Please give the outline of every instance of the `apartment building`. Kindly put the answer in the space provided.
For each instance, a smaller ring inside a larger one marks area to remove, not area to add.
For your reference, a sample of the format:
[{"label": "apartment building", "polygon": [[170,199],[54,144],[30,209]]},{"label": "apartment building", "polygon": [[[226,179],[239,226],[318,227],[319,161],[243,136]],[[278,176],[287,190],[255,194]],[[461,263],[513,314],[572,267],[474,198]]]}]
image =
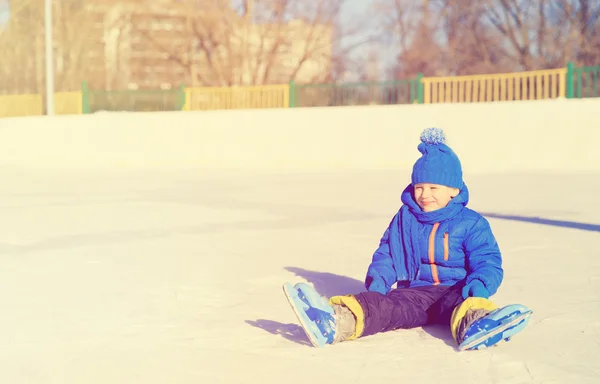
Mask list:
[{"label": "apartment building", "polygon": [[200,6],[197,2],[149,1],[147,6],[141,6],[139,1],[118,1],[104,0],[99,4],[89,5],[103,36],[103,50],[97,49],[94,55],[103,59],[98,61],[104,68],[95,67],[95,73],[103,72],[98,81],[103,77],[106,87],[153,88],[171,88],[183,84],[191,86],[221,86],[282,83],[294,79],[299,82],[317,81],[326,77],[331,68],[332,27],[327,25],[312,25],[298,21],[292,21],[285,24],[255,24],[248,18],[241,17],[230,8],[226,0],[205,0],[205,6]]},{"label": "apartment building", "polygon": [[[311,24],[296,20],[283,23],[257,24],[249,17],[242,17],[231,8],[227,0],[85,0],[54,0],[54,35],[55,85],[57,90],[76,90],[84,80],[94,89],[167,89],[181,86],[221,86],[284,83],[293,79],[298,83],[320,81],[327,77],[331,66],[333,27],[325,24]],[[42,92],[44,85],[44,43],[43,0],[14,1],[13,7],[19,11],[11,17],[0,32],[0,52],[4,58],[0,68],[0,89],[6,93],[17,92]]]}]

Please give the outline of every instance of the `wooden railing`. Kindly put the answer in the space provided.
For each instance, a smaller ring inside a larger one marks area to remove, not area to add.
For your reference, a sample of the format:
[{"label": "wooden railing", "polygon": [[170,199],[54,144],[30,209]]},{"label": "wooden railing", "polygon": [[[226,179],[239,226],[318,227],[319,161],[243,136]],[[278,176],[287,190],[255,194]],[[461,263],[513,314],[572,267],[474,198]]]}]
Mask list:
[{"label": "wooden railing", "polygon": [[204,110],[227,109],[245,109],[268,108],[285,108],[289,107],[289,84],[281,85],[250,86],[240,87],[217,87],[195,88],[187,88],[185,91],[185,99],[184,110]]},{"label": "wooden railing", "polygon": [[513,73],[447,77],[426,77],[422,78],[424,103],[459,103],[505,101],[537,100],[562,97],[566,97],[566,68]]}]

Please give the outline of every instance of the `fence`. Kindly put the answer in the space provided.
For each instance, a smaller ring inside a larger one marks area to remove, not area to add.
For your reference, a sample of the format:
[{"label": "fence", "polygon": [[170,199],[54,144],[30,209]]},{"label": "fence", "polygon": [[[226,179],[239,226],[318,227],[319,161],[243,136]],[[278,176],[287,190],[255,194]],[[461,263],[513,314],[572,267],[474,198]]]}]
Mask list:
[{"label": "fence", "polygon": [[379,83],[370,83],[366,82],[356,83],[334,84],[307,84],[297,85],[292,82],[290,85],[290,107],[310,107],[364,105],[378,105],[401,104],[422,103],[422,89],[420,85],[422,76],[420,73],[417,78]]},{"label": "fence", "polygon": [[204,110],[227,109],[277,108],[287,108],[289,105],[289,100],[290,88],[288,84],[282,85],[274,85],[239,87],[220,87],[190,88],[185,90],[185,102],[183,106],[184,110]]},{"label": "fence", "polygon": [[[44,103],[43,96],[38,94],[24,95],[0,95],[0,117],[36,116],[44,115]],[[54,94],[55,110],[56,114],[82,114],[81,92],[60,92]]]},{"label": "fence", "polygon": [[459,103],[507,101],[535,100],[562,97],[566,96],[566,69],[554,69],[552,70],[545,70],[514,73],[450,77],[431,77],[422,79],[424,91],[424,103]]},{"label": "fence", "polygon": [[21,95],[0,95],[0,117],[32,116],[43,115],[43,99],[41,94],[23,94]]},{"label": "fence", "polygon": [[83,114],[82,96],[82,92],[59,92],[54,94],[55,113],[59,115],[76,114]]},{"label": "fence", "polygon": [[[532,100],[567,97],[572,98],[600,97],[600,66],[590,67],[576,67],[571,62],[564,68],[513,73],[444,77],[423,77],[420,73],[416,78],[379,83],[307,84],[291,84],[234,87],[180,88],[165,90],[90,90],[84,81],[81,91],[55,93],[55,114],[71,114],[92,113],[98,111],[126,111],[217,110],[263,108],[318,107],[360,105],[369,105],[489,102]],[[21,95],[0,95],[0,117],[38,115],[44,114],[44,100],[41,94],[25,94]]]},{"label": "fence", "polygon": [[600,96],[599,87],[600,66],[575,68],[573,63],[569,63],[567,67],[568,75],[570,80],[568,85],[568,98],[579,98],[598,97]]},{"label": "fence", "polygon": [[166,90],[90,90],[85,82],[82,84],[82,98],[79,104],[82,104],[82,113],[91,113],[99,111],[160,111],[181,110],[185,103],[185,92],[184,87]]}]

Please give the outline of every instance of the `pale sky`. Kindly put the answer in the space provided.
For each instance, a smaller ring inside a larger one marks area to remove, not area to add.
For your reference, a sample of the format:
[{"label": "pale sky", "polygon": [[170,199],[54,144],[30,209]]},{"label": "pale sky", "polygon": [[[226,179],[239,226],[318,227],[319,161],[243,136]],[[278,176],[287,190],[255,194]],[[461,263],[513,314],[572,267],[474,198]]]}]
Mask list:
[{"label": "pale sky", "polygon": [[0,0],[0,24],[3,24],[7,22],[9,17],[10,7],[9,0]]}]

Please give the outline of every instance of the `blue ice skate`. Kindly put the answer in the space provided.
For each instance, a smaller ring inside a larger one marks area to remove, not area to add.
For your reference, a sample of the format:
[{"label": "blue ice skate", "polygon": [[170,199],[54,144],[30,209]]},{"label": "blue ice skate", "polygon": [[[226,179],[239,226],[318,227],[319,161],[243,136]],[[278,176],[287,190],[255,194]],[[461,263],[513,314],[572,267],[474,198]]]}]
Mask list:
[{"label": "blue ice skate", "polygon": [[326,298],[322,296],[312,287],[305,283],[298,283],[294,286],[286,282],[283,286],[284,292],[301,325],[312,344],[316,347],[322,347],[333,342],[335,334],[335,327],[334,310]]},{"label": "blue ice skate", "polygon": [[463,340],[459,346],[459,350],[477,350],[493,346],[502,341],[509,341],[511,337],[521,331],[527,326],[530,317],[533,311],[522,305],[518,304],[513,304],[494,310],[487,315],[473,322],[467,330]]}]

